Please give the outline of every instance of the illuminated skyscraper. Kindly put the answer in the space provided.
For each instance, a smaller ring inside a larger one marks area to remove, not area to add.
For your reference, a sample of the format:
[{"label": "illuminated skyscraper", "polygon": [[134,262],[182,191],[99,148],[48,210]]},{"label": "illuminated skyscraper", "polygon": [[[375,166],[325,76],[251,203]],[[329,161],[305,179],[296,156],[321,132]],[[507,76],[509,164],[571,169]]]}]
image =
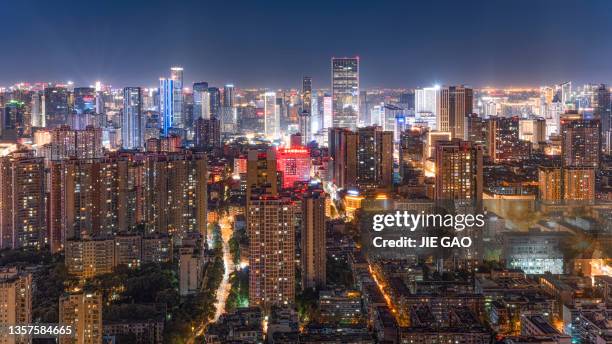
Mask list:
[{"label": "illuminated skyscraper", "polygon": [[438,109],[436,114],[437,122],[437,130],[446,132],[450,132],[453,138],[466,139],[466,130],[465,119],[467,115],[472,113],[473,89],[462,86],[450,86],[439,89],[439,94]]},{"label": "illuminated skyscraper", "polygon": [[270,306],[293,304],[295,296],[295,233],[297,206],[294,202],[288,201],[272,195],[262,195],[251,199],[247,204],[247,231],[249,239],[249,305],[258,306],[269,312]]},{"label": "illuminated skyscraper", "polygon": [[235,106],[235,89],[233,84],[227,84],[224,86],[223,95],[223,107],[228,107],[230,108]]},{"label": "illuminated skyscraper", "polygon": [[301,263],[302,289],[315,288],[323,288],[326,283],[326,225],[325,210],[326,194],[321,190],[314,190],[306,193],[302,200],[302,216],[301,239],[301,253],[300,257]]},{"label": "illuminated skyscraper", "polygon": [[595,177],[595,169],[587,167],[567,167],[563,169],[563,190],[564,188],[563,199],[571,201],[593,201],[595,198],[595,186],[596,182]]},{"label": "illuminated skyscraper", "polygon": [[183,90],[183,67],[171,67],[171,76],[170,78],[173,82],[173,99],[172,97],[173,105],[173,126],[179,128],[183,128],[185,125],[185,119],[183,106],[184,101]]},{"label": "illuminated skyscraper", "polygon": [[209,87],[207,93],[208,91],[208,98],[209,112],[211,117],[215,116],[219,117],[220,113],[221,103],[221,93],[218,87]]},{"label": "illuminated skyscraper", "polygon": [[194,112],[193,110],[194,116],[194,120],[195,122],[198,118],[210,118],[209,114],[205,117],[204,114],[204,104],[208,104],[208,98],[205,102],[204,97],[207,97],[208,83],[206,82],[198,82],[193,84],[193,90]]},{"label": "illuminated skyscraper", "polygon": [[430,129],[435,130],[437,129],[437,125],[436,121],[438,108],[439,104],[439,86],[424,88],[419,88],[415,90],[415,113],[418,118],[422,119],[427,122]]},{"label": "illuminated skyscraper", "polygon": [[293,187],[296,182],[306,182],[310,180],[311,159],[309,149],[301,147],[298,148],[293,147],[289,148],[279,148],[276,155],[278,171],[282,173],[282,188],[288,188]]},{"label": "illuminated skyscraper", "polygon": [[360,102],[359,101],[359,56],[352,58],[332,58],[331,63],[332,95],[333,123],[333,127],[338,127],[347,128],[354,130],[357,128]]},{"label": "illuminated skyscraper", "polygon": [[34,151],[24,151],[14,152],[0,159],[0,248],[9,248],[18,249],[23,247],[40,248],[44,243],[46,235],[45,174],[44,160],[34,156]]},{"label": "illuminated skyscraper", "polygon": [[174,82],[172,79],[160,78],[160,82],[158,94],[159,94],[159,111],[161,119],[161,127],[162,135],[168,136],[170,128],[174,126],[175,117],[174,104],[175,106],[174,98],[175,94],[174,89]]},{"label": "illuminated skyscraper", "polygon": [[145,118],[142,111],[142,95],[140,87],[126,87],[123,91],[123,108],[121,125],[122,143],[122,147],[126,149],[140,149],[144,147],[145,125]]},{"label": "illuminated skyscraper", "polygon": [[33,92],[32,96],[31,107],[31,123],[32,127],[45,127],[45,121],[43,116],[41,99],[41,95],[37,92]]},{"label": "illuminated skyscraper", "polygon": [[453,200],[470,200],[478,204],[482,201],[483,185],[483,156],[481,147],[471,142],[458,139],[454,139],[449,141],[437,141],[435,149],[436,175],[435,180],[435,198],[442,201]]},{"label": "illuminated skyscraper", "polygon": [[264,121],[265,127],[264,132],[266,136],[271,139],[280,138],[280,118],[278,109],[276,103],[276,92],[266,92],[264,95]]},{"label": "illuminated skyscraper", "polygon": [[323,96],[323,129],[326,130],[333,127],[333,111],[332,104],[333,106],[332,97],[328,95]]},{"label": "illuminated skyscraper", "polygon": [[312,112],[312,103],[313,99],[312,94],[312,78],[307,76],[303,77],[302,90],[302,110],[299,115],[299,124],[300,132],[302,136],[302,144],[304,145],[308,144],[311,140],[311,123],[313,119]]},{"label": "illuminated skyscraper", "polygon": [[14,141],[28,134],[31,128],[31,125],[26,117],[26,108],[23,102],[16,100],[9,100],[2,109],[0,107],[0,139],[8,141]]}]

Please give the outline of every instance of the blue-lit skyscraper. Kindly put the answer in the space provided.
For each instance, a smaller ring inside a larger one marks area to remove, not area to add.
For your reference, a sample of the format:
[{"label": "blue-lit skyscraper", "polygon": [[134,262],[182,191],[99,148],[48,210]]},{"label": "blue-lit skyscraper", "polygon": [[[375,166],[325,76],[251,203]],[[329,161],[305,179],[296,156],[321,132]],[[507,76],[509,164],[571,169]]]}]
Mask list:
[{"label": "blue-lit skyscraper", "polygon": [[172,79],[160,78],[159,91],[159,112],[161,119],[161,130],[163,136],[168,136],[169,130],[173,125],[174,121],[174,82]]},{"label": "blue-lit skyscraper", "polygon": [[144,145],[144,141],[145,119],[142,112],[142,93],[140,87],[126,87],[123,91],[123,108],[121,124],[122,147],[128,149],[141,149]]}]

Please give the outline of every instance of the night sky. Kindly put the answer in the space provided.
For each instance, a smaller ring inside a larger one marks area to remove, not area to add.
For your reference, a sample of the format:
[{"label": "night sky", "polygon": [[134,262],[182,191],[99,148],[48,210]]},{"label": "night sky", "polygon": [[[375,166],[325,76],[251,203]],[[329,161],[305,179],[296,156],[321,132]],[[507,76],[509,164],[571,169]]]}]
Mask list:
[{"label": "night sky", "polygon": [[2,32],[0,51],[0,86],[20,81],[74,81],[76,85],[88,85],[99,79],[116,87],[156,85],[158,77],[168,74],[170,65],[183,65],[187,85],[200,80],[219,85],[231,82],[240,87],[299,87],[302,75],[312,75],[314,88],[330,87],[330,56],[360,55],[362,87],[410,87],[440,84],[463,83],[475,86],[524,86],[572,80],[576,82],[612,82],[612,0],[539,0],[369,1],[339,1],[331,0],[281,1],[246,0],[186,1],[177,0],[151,1],[121,0],[76,1],[0,0],[0,28]]}]

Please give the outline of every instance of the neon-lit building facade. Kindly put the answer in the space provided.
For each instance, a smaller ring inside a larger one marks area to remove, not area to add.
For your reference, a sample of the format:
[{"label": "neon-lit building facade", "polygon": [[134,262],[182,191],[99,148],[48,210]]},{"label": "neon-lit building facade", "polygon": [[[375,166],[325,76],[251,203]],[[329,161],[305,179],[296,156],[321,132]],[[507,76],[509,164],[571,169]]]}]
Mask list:
[{"label": "neon-lit building facade", "polygon": [[279,148],[277,152],[277,170],[282,173],[282,187],[285,188],[293,187],[295,182],[305,182],[309,181],[310,177],[311,162],[309,149],[301,147],[299,148]]},{"label": "neon-lit building facade", "polygon": [[174,82],[172,79],[160,78],[159,91],[159,112],[162,120],[161,123],[161,129],[163,136],[167,136],[170,128],[173,126],[174,113],[173,109],[174,103]]}]

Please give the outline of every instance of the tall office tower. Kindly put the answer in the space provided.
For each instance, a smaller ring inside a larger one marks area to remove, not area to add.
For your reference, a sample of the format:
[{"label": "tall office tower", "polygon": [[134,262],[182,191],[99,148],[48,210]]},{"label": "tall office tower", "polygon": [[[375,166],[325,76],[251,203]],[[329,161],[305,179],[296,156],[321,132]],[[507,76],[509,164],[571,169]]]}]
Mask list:
[{"label": "tall office tower", "polygon": [[321,190],[310,190],[304,196],[302,200],[301,246],[301,252],[300,256],[301,264],[302,289],[317,288],[324,288],[326,284],[326,221],[325,212],[326,194]]},{"label": "tall office tower", "polygon": [[381,127],[372,126],[372,127],[359,128],[357,132],[357,140],[358,144],[357,153],[357,184],[364,189],[374,189],[378,187],[390,188],[393,184],[393,133],[388,131],[383,131]]},{"label": "tall office tower", "polygon": [[313,116],[312,107],[313,103],[312,86],[312,78],[308,76],[304,76],[302,82],[302,109],[299,115],[299,128],[302,135],[302,144],[307,145],[311,140],[311,136]]},{"label": "tall office tower", "polygon": [[449,141],[437,141],[435,151],[436,170],[435,185],[435,198],[442,201],[451,200],[469,200],[478,204],[482,203],[483,185],[483,162],[482,147],[471,142],[458,139],[454,139]]},{"label": "tall office tower", "polygon": [[539,180],[539,196],[540,200],[547,202],[556,202],[562,200],[563,195],[562,192],[562,174],[561,167],[557,166],[540,166],[538,170]]},{"label": "tall office tower", "polygon": [[570,201],[595,201],[595,188],[596,180],[595,169],[592,167],[565,167],[563,170],[563,199]]},{"label": "tall office tower", "polygon": [[340,127],[355,130],[357,127],[359,112],[359,56],[352,58],[331,58],[332,97],[333,121],[333,127]]},{"label": "tall office tower", "polygon": [[304,76],[302,82],[302,112],[307,112],[311,114],[312,112],[312,78],[308,76]]},{"label": "tall office tower", "polygon": [[0,115],[2,115],[0,125],[0,139],[10,141],[14,141],[26,135],[30,127],[30,123],[27,124],[25,103],[15,100],[9,100],[1,110]]},{"label": "tall office tower", "polygon": [[[31,273],[21,271],[16,268],[2,267],[0,270],[0,326],[6,328],[10,325],[19,325],[32,323],[32,277]],[[17,336],[9,336],[6,332],[0,335],[0,343],[17,343],[22,344],[32,342],[26,338],[20,338]]]},{"label": "tall office tower", "polygon": [[104,150],[102,142],[103,133],[101,128],[96,128],[89,126],[82,130],[73,130],[68,126],[61,126],[51,130],[51,142],[43,148],[45,157],[50,160],[59,160],[68,158],[89,159],[100,158],[104,155]]},{"label": "tall office tower", "polygon": [[600,138],[600,124],[598,120],[584,119],[581,114],[573,113],[567,113],[562,116],[561,121],[562,151],[564,167],[585,167],[598,168],[601,147]]},{"label": "tall office tower", "polygon": [[221,133],[226,134],[233,134],[237,132],[237,107],[221,107],[219,111],[219,117],[220,123]]},{"label": "tall office tower", "polygon": [[603,150],[609,154],[612,150],[612,108],[610,90],[606,84],[602,84],[597,87],[595,100],[596,102],[594,109],[595,118],[599,119],[601,124],[601,129]]},{"label": "tall office tower", "polygon": [[173,126],[179,128],[183,128],[185,125],[184,106],[183,83],[183,67],[171,67],[171,75],[170,79],[173,81],[172,88],[173,95],[172,99],[173,103]]},{"label": "tall office tower", "polygon": [[280,118],[278,109],[276,103],[276,92],[266,92],[264,95],[264,123],[265,125],[264,132],[267,138],[271,139],[275,139],[280,137]]},{"label": "tall office tower", "polygon": [[121,125],[122,143],[122,147],[126,149],[142,149],[144,146],[145,117],[142,110],[142,93],[140,87],[125,87],[123,91],[123,108]]},{"label": "tall office tower", "polygon": [[437,125],[438,110],[440,98],[439,97],[439,86],[424,88],[419,88],[415,90],[415,101],[414,99],[415,116],[428,124],[429,128],[433,130],[438,130]]},{"label": "tall office tower", "polygon": [[227,84],[224,86],[223,95],[223,107],[225,107],[230,108],[235,106],[235,88],[233,84]]},{"label": "tall office tower", "polygon": [[32,96],[31,105],[31,127],[44,127],[44,119],[42,111],[41,97],[39,92],[33,92]]},{"label": "tall office tower", "polygon": [[299,129],[301,136],[302,141],[302,145],[306,146],[311,140],[311,122],[312,118],[311,113],[306,111],[302,111],[299,116]]},{"label": "tall office tower", "polygon": [[193,84],[193,91],[194,111],[193,109],[194,115],[194,121],[200,118],[210,118],[210,114],[204,115],[204,106],[209,104],[209,99],[204,97],[208,97],[207,91],[209,86],[207,82],[198,82]]},{"label": "tall office tower", "polygon": [[221,93],[218,87],[209,87],[208,90],[208,100],[209,110],[210,116],[215,116],[219,117],[220,113],[221,104]]},{"label": "tall office tower", "polygon": [[59,301],[59,324],[65,326],[71,326],[75,334],[74,336],[60,336],[60,344],[101,344],[103,335],[102,318],[102,310],[103,306],[102,295],[97,292],[87,292],[86,291],[63,295]]},{"label": "tall office tower", "polygon": [[9,248],[18,249],[23,247],[38,248],[44,246],[46,229],[46,215],[44,158],[35,157],[34,151],[20,150],[0,158],[0,248]]},{"label": "tall office tower", "polygon": [[151,231],[174,234],[179,240],[190,233],[199,233],[206,238],[207,212],[207,159],[206,154],[197,151],[185,150],[180,152],[158,154],[154,153],[147,154],[144,167],[144,195],[145,203],[144,210],[145,222]]},{"label": "tall office tower", "polygon": [[81,87],[77,88],[74,88],[74,111],[77,115],[81,115],[95,112],[95,89],[90,87]]},{"label": "tall office tower", "polygon": [[439,89],[439,98],[437,114],[437,130],[451,132],[453,138],[465,139],[466,135],[465,117],[472,113],[473,99],[473,89],[462,86],[450,86]]},{"label": "tall office tower", "polygon": [[247,164],[247,203],[255,196],[261,194],[278,195],[279,183],[277,169],[276,151],[272,149],[268,149],[266,152],[262,152],[255,150],[250,150],[248,153]]},{"label": "tall office tower", "polygon": [[217,118],[213,117],[209,119],[200,118],[196,120],[195,125],[195,146],[199,148],[203,148],[210,149],[217,148],[221,146],[220,126],[220,122]]},{"label": "tall office tower", "polygon": [[251,198],[247,204],[247,231],[249,239],[249,305],[258,306],[268,312],[272,306],[293,304],[295,296],[295,227],[297,223],[297,207],[295,202],[285,200],[273,195],[266,194]]},{"label": "tall office tower", "polygon": [[175,103],[174,98],[175,95],[174,90],[174,82],[172,79],[160,78],[159,91],[158,90],[159,98],[159,110],[161,125],[162,136],[168,136],[170,128],[174,126],[175,118],[175,112],[174,107]]},{"label": "tall office tower", "polygon": [[546,141],[546,124],[544,118],[539,118],[535,119],[519,119],[519,140],[530,142],[534,147],[538,147],[540,143]]},{"label": "tall office tower", "polygon": [[46,127],[53,128],[67,123],[69,110],[68,102],[69,94],[68,90],[64,87],[48,87],[44,89],[43,112],[43,116],[45,119]]},{"label": "tall office tower", "polygon": [[277,169],[282,175],[282,188],[292,188],[296,182],[306,182],[310,180],[311,159],[309,149],[302,147],[292,147],[290,148],[279,148],[276,153],[277,165]]},{"label": "tall office tower", "polygon": [[345,128],[330,128],[328,142],[330,156],[334,159],[329,162],[329,181],[333,183],[340,189],[346,189],[357,186],[357,153],[358,141],[356,133]]},{"label": "tall office tower", "polygon": [[326,131],[333,126],[333,109],[332,105],[333,105],[332,97],[326,94],[323,98],[323,125],[322,129]]},{"label": "tall office tower", "polygon": [[561,102],[565,109],[568,106],[572,99],[572,85],[571,81],[567,81],[569,82],[565,82],[560,85],[559,86],[560,98]]}]

